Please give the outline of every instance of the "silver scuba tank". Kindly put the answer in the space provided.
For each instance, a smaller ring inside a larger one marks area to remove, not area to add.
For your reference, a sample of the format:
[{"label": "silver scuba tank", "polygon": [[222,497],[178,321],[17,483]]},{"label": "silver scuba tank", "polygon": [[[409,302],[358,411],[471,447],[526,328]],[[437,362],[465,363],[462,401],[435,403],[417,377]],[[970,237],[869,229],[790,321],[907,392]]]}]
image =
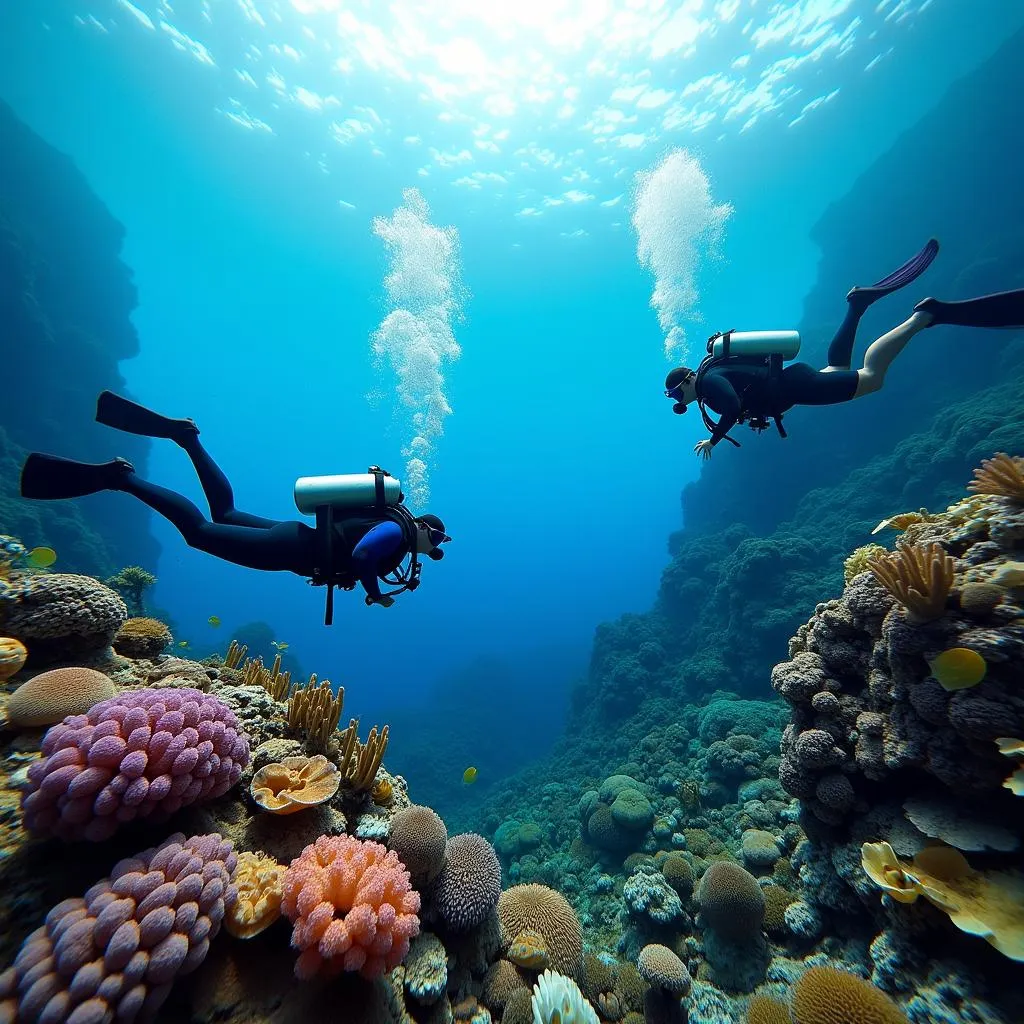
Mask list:
[{"label": "silver scuba tank", "polygon": [[715,358],[724,355],[762,355],[779,354],[784,361],[794,359],[799,352],[801,340],[799,332],[794,330],[781,331],[727,332],[713,341],[710,351]]},{"label": "silver scuba tank", "polygon": [[[301,513],[312,515],[318,506],[328,505],[335,509],[357,508],[376,505],[378,475],[372,472],[361,474],[350,474],[299,478],[294,484],[294,498],[296,506]],[[383,488],[384,503],[389,506],[398,504],[402,497],[400,481],[386,473],[381,473],[380,478]]]}]

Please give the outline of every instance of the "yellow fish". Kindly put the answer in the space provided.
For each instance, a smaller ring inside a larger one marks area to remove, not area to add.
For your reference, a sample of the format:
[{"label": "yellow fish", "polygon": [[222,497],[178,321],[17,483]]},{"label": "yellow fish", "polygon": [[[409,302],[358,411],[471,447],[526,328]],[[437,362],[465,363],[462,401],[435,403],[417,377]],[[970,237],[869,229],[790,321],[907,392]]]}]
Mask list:
[{"label": "yellow fish", "polygon": [[189,641],[185,640],[182,640],[177,643],[177,647],[184,649],[189,647]]},{"label": "yellow fish", "polygon": [[221,621],[219,617],[215,615],[211,615],[207,621],[210,626],[215,628],[221,626]]},{"label": "yellow fish", "polygon": [[944,689],[951,691],[972,687],[981,682],[987,672],[987,666],[983,657],[975,651],[967,648],[955,647],[944,651],[929,662],[931,673]]},{"label": "yellow fish", "polygon": [[281,652],[287,651],[289,644],[286,642],[281,642],[271,641],[271,645]]},{"label": "yellow fish", "polygon": [[475,782],[477,775],[477,768],[472,766],[466,768],[463,774],[463,782],[466,784],[471,784]]},{"label": "yellow fish", "polygon": [[55,563],[57,559],[57,553],[50,547],[41,546],[33,548],[27,555],[26,560],[27,564],[34,568],[47,568]]}]

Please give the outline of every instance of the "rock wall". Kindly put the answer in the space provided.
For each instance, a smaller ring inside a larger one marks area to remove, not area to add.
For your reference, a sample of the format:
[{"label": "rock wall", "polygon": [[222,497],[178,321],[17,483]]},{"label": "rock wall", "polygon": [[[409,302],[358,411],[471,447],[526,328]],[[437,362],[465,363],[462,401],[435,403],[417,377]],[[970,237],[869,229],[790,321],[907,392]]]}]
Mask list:
[{"label": "rock wall", "polygon": [[5,385],[0,410],[0,532],[20,536],[27,545],[47,544],[57,550],[62,567],[104,576],[119,565],[154,562],[159,549],[149,533],[149,511],[107,494],[73,502],[35,503],[18,498],[18,474],[27,450],[40,450],[88,461],[104,461],[117,453],[130,459],[144,472],[150,444],[146,439],[112,433],[94,422],[96,395],[105,388],[125,391],[118,363],[138,353],[138,339],[130,318],[137,299],[131,271],[119,258],[124,232],[68,157],[50,147],[0,102],[0,355]]}]

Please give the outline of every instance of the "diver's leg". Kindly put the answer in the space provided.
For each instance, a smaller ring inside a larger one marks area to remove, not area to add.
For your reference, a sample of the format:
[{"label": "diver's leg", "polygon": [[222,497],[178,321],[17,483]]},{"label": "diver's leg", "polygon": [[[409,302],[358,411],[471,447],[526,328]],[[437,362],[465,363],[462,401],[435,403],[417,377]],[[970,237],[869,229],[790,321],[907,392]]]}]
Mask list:
[{"label": "diver's leg", "polygon": [[274,526],[277,521],[242,512],[234,507],[233,491],[228,479],[200,442],[197,430],[192,433],[183,435],[178,443],[189,456],[195,469],[210,508],[211,518],[215,523],[244,527],[266,528]]},{"label": "diver's leg", "polygon": [[928,268],[938,252],[939,246],[935,239],[930,239],[920,252],[894,271],[873,285],[866,287],[854,287],[847,295],[848,308],[843,321],[831,342],[828,351],[828,365],[823,372],[850,369],[857,328],[862,317],[869,307],[881,298],[913,282]]},{"label": "diver's leg", "polygon": [[932,298],[926,298],[915,306],[915,311],[924,312],[931,317],[931,325],[945,324],[986,328],[1024,328],[1024,289],[992,294],[962,301],[945,302]]},{"label": "diver's leg", "polygon": [[114,489],[124,491],[136,497],[173,524],[189,546],[230,562],[255,569],[269,571],[288,571],[311,576],[314,563],[313,529],[299,522],[271,522],[270,526],[263,528],[208,522],[192,502],[177,493],[139,478],[136,474],[130,472],[123,475]]},{"label": "diver's leg", "polygon": [[210,508],[211,518],[214,523],[265,528],[273,526],[276,521],[235,510],[232,489],[227,478],[198,441],[199,431],[193,420],[167,417],[109,391],[104,391],[98,396],[96,417],[97,421],[113,428],[143,436],[170,439],[184,449],[192,461]]},{"label": "diver's leg", "polygon": [[878,391],[882,388],[887,371],[894,360],[905,347],[912,337],[932,324],[931,315],[920,310],[895,328],[875,340],[868,348],[865,354],[863,367],[857,371],[858,377],[857,386],[853,396],[855,398]]}]

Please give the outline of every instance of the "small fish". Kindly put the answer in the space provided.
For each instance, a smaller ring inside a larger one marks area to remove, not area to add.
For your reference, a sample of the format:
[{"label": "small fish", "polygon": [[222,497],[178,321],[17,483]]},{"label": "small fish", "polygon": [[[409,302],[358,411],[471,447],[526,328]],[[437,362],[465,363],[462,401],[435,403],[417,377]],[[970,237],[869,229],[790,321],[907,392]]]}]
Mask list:
[{"label": "small fish", "polygon": [[178,648],[185,649],[189,647],[189,641],[185,640],[181,640],[176,645]]},{"label": "small fish", "polygon": [[27,564],[34,568],[47,568],[53,565],[57,559],[57,555],[54,549],[44,546],[40,546],[34,548],[27,553],[26,560]]},{"label": "small fish", "polygon": [[470,766],[465,769],[462,777],[465,784],[471,784],[475,782],[478,772],[476,767]]},{"label": "small fish", "polygon": [[987,665],[983,657],[975,651],[968,648],[958,647],[945,650],[928,663],[934,677],[945,690],[952,691],[973,687],[982,681],[986,674]]},{"label": "small fish", "polygon": [[289,646],[288,642],[283,642],[271,641],[271,645],[279,651],[284,652],[288,650]]},{"label": "small fish", "polygon": [[215,615],[211,615],[208,619],[208,623],[211,627],[216,628],[221,625],[221,621],[219,617]]}]

